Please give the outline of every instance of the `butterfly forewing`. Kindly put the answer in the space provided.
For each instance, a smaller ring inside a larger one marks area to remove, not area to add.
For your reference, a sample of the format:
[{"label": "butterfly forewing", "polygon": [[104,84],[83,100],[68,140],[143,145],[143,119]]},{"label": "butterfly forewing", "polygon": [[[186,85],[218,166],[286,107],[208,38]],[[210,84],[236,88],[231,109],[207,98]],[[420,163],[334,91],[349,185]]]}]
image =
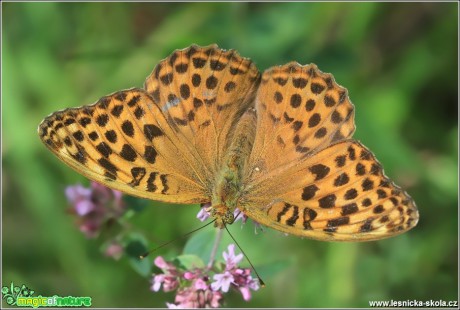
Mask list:
[{"label": "butterfly forewing", "polygon": [[186,203],[197,203],[207,201],[204,188],[199,173],[200,169],[190,152],[184,152],[184,148],[173,139],[174,133],[159,109],[148,94],[143,89],[131,89],[118,92],[102,98],[94,105],[60,111],[49,116],[39,125],[39,134],[45,145],[63,161],[79,172],[91,179],[111,187],[136,196],[169,202]]},{"label": "butterfly forewing", "polygon": [[254,148],[251,155],[251,162],[254,167],[258,167],[262,179],[270,172],[290,164],[294,164],[300,159],[310,155],[334,142],[350,137],[354,131],[354,113],[353,106],[349,100],[346,89],[338,86],[331,75],[323,73],[314,65],[301,66],[296,63],[290,63],[285,65],[271,68],[265,71],[262,77],[262,81],[257,93],[256,104],[258,115],[257,131]]},{"label": "butterfly forewing", "polygon": [[197,160],[206,170],[206,178],[211,189],[216,182],[217,175],[220,171],[236,125],[241,116],[253,103],[256,88],[259,82],[259,73],[256,67],[249,59],[243,58],[236,52],[232,50],[225,51],[214,45],[203,48],[192,46],[184,50],[177,50],[170,56],[159,63],[145,82],[145,87],[154,99],[175,131],[175,138],[181,140],[188,149],[199,154]]}]

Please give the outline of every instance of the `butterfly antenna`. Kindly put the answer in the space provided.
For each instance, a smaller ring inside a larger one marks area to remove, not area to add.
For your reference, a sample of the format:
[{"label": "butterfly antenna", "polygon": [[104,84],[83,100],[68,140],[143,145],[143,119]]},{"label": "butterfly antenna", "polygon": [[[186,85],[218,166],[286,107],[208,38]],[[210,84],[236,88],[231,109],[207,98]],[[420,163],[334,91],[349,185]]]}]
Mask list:
[{"label": "butterfly antenna", "polygon": [[260,287],[265,287],[265,283],[264,282],[261,278],[253,265],[246,254],[243,250],[230,232],[224,222],[224,226],[230,236],[235,243],[238,247],[244,256],[248,261],[250,265],[255,273],[258,279],[259,283],[262,286]]},{"label": "butterfly antenna", "polygon": [[144,259],[145,258],[152,253],[162,248],[167,245],[185,237],[215,222],[217,220],[215,219],[210,222],[189,232],[177,238],[171,240],[153,249],[152,249],[141,255],[140,254],[140,259]]}]

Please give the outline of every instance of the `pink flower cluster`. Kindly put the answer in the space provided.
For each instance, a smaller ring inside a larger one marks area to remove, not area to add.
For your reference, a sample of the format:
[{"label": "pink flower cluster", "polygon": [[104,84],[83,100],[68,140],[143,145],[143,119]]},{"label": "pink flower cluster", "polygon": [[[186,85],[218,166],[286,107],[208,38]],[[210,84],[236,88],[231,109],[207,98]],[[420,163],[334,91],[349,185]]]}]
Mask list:
[{"label": "pink flower cluster", "polygon": [[78,216],[79,220],[79,229],[89,238],[93,238],[97,236],[102,225],[110,219],[120,217],[126,208],[122,199],[122,193],[118,191],[110,189],[96,182],[91,182],[90,188],[86,188],[81,185],[68,186],[65,191],[66,196],[68,200],[72,205],[72,212]]},{"label": "pink flower cluster", "polygon": [[177,291],[174,303],[167,303],[168,308],[217,308],[222,305],[223,299],[223,293],[229,292],[230,288],[234,288],[240,291],[244,300],[248,301],[251,297],[250,290],[259,290],[259,282],[251,276],[251,269],[246,269],[238,268],[238,264],[243,258],[242,254],[235,255],[234,249],[235,245],[232,244],[228,246],[228,252],[224,251],[223,255],[225,262],[225,269],[219,273],[216,272],[210,268],[195,268],[192,270],[179,270],[176,266],[169,262],[167,262],[160,256],[155,259],[154,264],[162,270],[163,274],[157,274],[153,276],[151,289],[156,292],[163,288],[163,292]]}]

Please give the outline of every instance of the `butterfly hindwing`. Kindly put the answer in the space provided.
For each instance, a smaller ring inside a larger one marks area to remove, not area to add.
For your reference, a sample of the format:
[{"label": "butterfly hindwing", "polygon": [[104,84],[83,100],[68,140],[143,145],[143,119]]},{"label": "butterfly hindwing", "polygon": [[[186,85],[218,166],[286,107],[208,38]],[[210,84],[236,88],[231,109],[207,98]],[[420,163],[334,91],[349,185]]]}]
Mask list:
[{"label": "butterfly hindwing", "polygon": [[[320,240],[349,241],[364,241],[384,238],[404,232],[415,226],[418,220],[418,214],[417,209],[411,197],[385,176],[381,166],[370,151],[357,141],[348,140],[334,144],[316,154],[309,160],[279,176],[278,183],[287,185],[281,189],[271,188],[269,184],[253,191],[254,195],[250,199],[255,196],[264,198],[252,202],[248,201],[248,205],[257,205],[258,207],[249,207],[244,210],[246,215],[261,223],[288,233]],[[266,194],[264,189],[270,188],[271,192]]]}]

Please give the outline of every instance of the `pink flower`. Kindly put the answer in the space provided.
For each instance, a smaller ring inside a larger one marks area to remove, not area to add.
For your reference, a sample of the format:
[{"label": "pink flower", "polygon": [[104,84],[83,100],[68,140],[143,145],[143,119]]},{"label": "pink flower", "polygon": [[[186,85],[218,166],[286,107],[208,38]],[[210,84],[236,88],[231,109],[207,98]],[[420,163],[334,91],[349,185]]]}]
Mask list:
[{"label": "pink flower", "polygon": [[[235,244],[230,244],[227,250],[222,253],[226,264],[225,269],[221,272],[209,267],[195,268],[188,270],[184,270],[180,269],[170,262],[165,261],[161,256],[155,257],[154,264],[162,270],[162,274],[153,274],[151,290],[157,292],[162,288],[166,292],[177,290],[174,303],[167,303],[168,308],[216,308],[220,306],[223,300],[223,293],[229,292],[231,288],[239,290],[246,302],[251,299],[251,290],[259,290],[259,284],[257,280],[252,278],[250,269],[237,268],[244,257],[242,254],[235,254]],[[213,280],[210,284],[211,275]]]},{"label": "pink flower", "polygon": [[244,269],[238,268],[238,264],[242,261],[243,257],[244,257],[242,253],[235,255],[235,245],[231,243],[228,247],[228,252],[223,251],[223,255],[226,265],[225,272],[221,274],[217,274],[212,278],[216,281],[210,284],[213,290],[219,290],[219,289],[223,292],[227,292],[231,285],[238,289],[241,293],[244,300],[248,301],[251,297],[250,290],[259,290],[259,285],[258,281],[252,278],[250,269]]},{"label": "pink flower", "polygon": [[255,290],[253,291],[260,289],[258,280],[253,279],[251,275],[249,274],[251,273],[250,269],[236,269],[233,273],[234,279],[234,283],[238,288],[240,291],[242,295],[244,300],[246,301],[250,300],[251,296],[250,289]]},{"label": "pink flower", "polygon": [[197,215],[197,218],[202,222],[206,220],[210,217],[210,214],[204,209],[206,208],[201,208]]},{"label": "pink flower", "polygon": [[153,276],[151,290],[155,291],[159,291],[163,284],[163,291],[166,292],[173,291],[179,287],[179,279],[181,275],[175,266],[171,263],[167,262],[161,256],[159,256],[154,259],[154,264],[164,272],[164,274],[157,274]]},{"label": "pink flower", "polygon": [[152,282],[153,282],[152,287],[151,285],[151,290],[155,291],[156,292],[160,290],[161,286],[161,285],[164,281],[164,279],[165,275],[163,274],[157,274],[159,275],[155,275]]},{"label": "pink flower", "polygon": [[193,287],[185,287],[179,290],[176,296],[174,305],[173,303],[166,306],[175,305],[172,307],[179,308],[218,308],[223,297],[221,293],[212,291],[208,289],[204,290],[197,290]]},{"label": "pink flower", "polygon": [[154,263],[157,267],[161,269],[165,269],[169,266],[163,258],[164,257],[159,256],[155,258]]},{"label": "pink flower", "polygon": [[220,306],[220,303],[223,298],[222,293],[217,291],[213,291],[208,283],[209,279],[209,270],[205,268],[195,268],[192,270],[187,270],[183,271],[179,269],[170,262],[165,261],[161,256],[155,258],[154,263],[156,266],[162,269],[163,274],[153,274],[151,290],[157,293],[163,286],[163,291],[168,292],[168,291],[177,290],[177,291],[174,303],[166,303],[168,308],[216,308]]},{"label": "pink flower", "polygon": [[214,291],[218,291],[219,289],[223,292],[228,292],[230,285],[234,280],[234,279],[233,275],[228,271],[223,272],[225,273],[219,274],[215,274],[212,278],[216,281],[212,283],[211,282],[211,287]]},{"label": "pink flower", "polygon": [[191,280],[195,279],[196,275],[193,273],[189,271],[188,271],[184,273],[184,278],[187,280]]},{"label": "pink flower", "polygon": [[239,289],[242,295],[244,300],[247,301],[249,301],[251,297],[251,293],[250,292],[249,287],[243,287],[239,288]]},{"label": "pink flower", "polygon": [[88,188],[85,188],[79,184],[74,186],[70,186],[66,188],[65,193],[69,202],[74,205],[75,210],[78,215],[83,216],[96,209],[96,205],[91,201],[92,190]]},{"label": "pink flower", "polygon": [[199,278],[194,281],[194,288],[197,290],[207,290],[208,288],[208,286],[204,280],[200,278]]},{"label": "pink flower", "polygon": [[153,277],[152,283],[151,290],[156,292],[160,290],[160,289],[163,284],[163,290],[164,292],[168,292],[173,291],[178,288],[179,284],[178,277],[170,274],[158,274]]},{"label": "pink flower", "polygon": [[234,211],[234,222],[241,220],[243,225],[244,224],[247,222],[248,217],[242,212],[237,208]]},{"label": "pink flower", "polygon": [[115,241],[114,241],[110,243],[105,250],[104,254],[108,257],[111,257],[115,259],[116,260],[120,259],[123,253],[124,249],[122,245]]},{"label": "pink flower", "polygon": [[229,270],[235,268],[238,264],[243,258],[244,257],[242,253],[235,255],[234,248],[235,250],[235,246],[234,244],[230,244],[228,247],[228,253],[224,251],[223,254],[224,259],[226,263],[226,269]]},{"label": "pink flower", "polygon": [[74,213],[78,216],[78,221],[80,229],[89,239],[97,236],[102,225],[112,218],[118,218],[123,214],[125,206],[122,200],[122,193],[118,191],[112,190],[96,182],[91,182],[90,188],[86,188],[78,184],[74,186],[68,186],[65,191],[68,201],[72,204]]}]

